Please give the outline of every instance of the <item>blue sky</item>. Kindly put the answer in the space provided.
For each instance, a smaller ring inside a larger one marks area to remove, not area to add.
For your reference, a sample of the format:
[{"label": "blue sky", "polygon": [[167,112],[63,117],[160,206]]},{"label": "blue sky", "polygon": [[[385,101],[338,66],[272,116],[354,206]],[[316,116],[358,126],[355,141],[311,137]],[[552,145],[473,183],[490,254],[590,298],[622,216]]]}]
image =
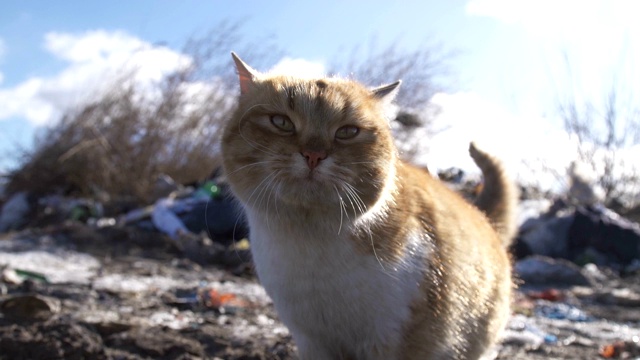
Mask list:
[{"label": "blue sky", "polygon": [[[357,1],[328,0],[314,3],[301,1],[163,1],[138,0],[122,5],[118,2],[66,1],[34,1],[5,1],[0,7],[0,169],[12,163],[8,150],[17,145],[29,147],[35,131],[54,120],[65,107],[77,105],[87,91],[98,92],[108,76],[107,67],[141,46],[163,43],[169,50],[141,55],[136,61],[149,67],[149,77],[154,78],[169,71],[182,61],[179,49],[190,35],[204,32],[223,20],[244,20],[243,32],[246,39],[268,36],[274,38],[290,59],[304,59],[319,66],[326,65],[359,44],[365,44],[373,38],[382,46],[398,41],[406,49],[437,43],[458,54],[448,61],[451,85],[447,92],[436,95],[435,101],[444,108],[438,121],[450,129],[433,140],[428,161],[437,167],[470,166],[465,149],[469,139],[479,140],[505,156],[508,163],[516,168],[523,158],[538,158],[561,167],[572,159],[571,144],[554,113],[554,100],[571,90],[579,97],[600,99],[615,75],[619,86],[630,93],[640,84],[639,74],[632,64],[639,59],[640,26],[634,16],[640,12],[640,3],[635,1],[577,0],[551,0]],[[568,80],[563,53],[571,62],[572,80]]]}]

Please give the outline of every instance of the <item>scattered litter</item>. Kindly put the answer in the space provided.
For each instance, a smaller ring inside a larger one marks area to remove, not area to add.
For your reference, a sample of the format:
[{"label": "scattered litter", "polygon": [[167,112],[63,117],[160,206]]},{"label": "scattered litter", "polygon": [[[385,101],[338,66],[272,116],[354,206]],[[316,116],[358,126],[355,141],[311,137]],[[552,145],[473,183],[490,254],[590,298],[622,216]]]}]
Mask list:
[{"label": "scattered litter", "polygon": [[583,312],[583,311],[573,306],[563,303],[555,303],[542,300],[536,305],[535,311],[537,316],[542,316],[551,319],[564,319],[579,322],[589,322],[594,319]]},{"label": "scattered litter", "polygon": [[133,293],[137,294],[150,292],[165,291],[176,288],[194,286],[198,284],[196,282],[186,283],[185,281],[163,276],[139,276],[120,274],[109,274],[98,278],[92,283],[95,290],[105,290],[114,293]]},{"label": "scattered litter", "polygon": [[532,319],[522,315],[514,315],[511,319],[505,332],[504,339],[504,343],[520,346],[525,346],[534,349],[538,348],[543,344],[554,344],[558,342],[558,338],[554,335],[546,332],[541,329],[533,323]]},{"label": "scattered litter", "polygon": [[545,300],[553,302],[561,301],[565,299],[564,293],[559,290],[554,288],[549,288],[551,289],[547,289],[540,291],[530,291],[526,293],[529,298],[539,300]]},{"label": "scattered litter", "polygon": [[18,192],[9,198],[9,199],[2,207],[0,214],[0,233],[18,229],[27,223],[26,217],[30,210],[30,206],[28,200],[28,196],[26,192]]},{"label": "scattered litter", "polygon": [[613,358],[628,359],[635,358],[637,359],[640,354],[640,348],[638,345],[637,337],[632,341],[618,341],[608,344],[602,346],[599,350],[599,355],[604,358],[608,359]]},{"label": "scattered litter", "polygon": [[55,253],[43,251],[30,251],[14,253],[10,253],[0,252],[0,264],[7,266],[14,269],[20,269],[15,274],[22,277],[27,277],[53,283],[87,283],[95,276],[100,264],[95,258],[89,255],[72,251],[67,251],[61,250]]},{"label": "scattered litter", "polygon": [[230,246],[230,250],[239,251],[246,251],[250,249],[250,243],[248,239],[244,238],[240,240],[235,242]]},{"label": "scattered litter", "polygon": [[157,326],[164,326],[176,330],[187,328],[202,322],[202,320],[197,318],[193,312],[189,311],[178,311],[174,309],[170,312],[155,312],[149,317],[149,321],[152,325]]},{"label": "scattered litter", "polygon": [[175,213],[170,209],[174,203],[174,200],[169,198],[164,198],[157,201],[152,212],[152,220],[155,227],[166,234],[174,240],[178,239],[181,234],[189,233],[189,231]]},{"label": "scattered litter", "polygon": [[229,293],[221,293],[214,289],[209,289],[209,290],[201,292],[200,296],[202,301],[205,306],[213,308],[231,307],[234,308],[243,308],[247,306],[248,302],[242,299],[238,298],[235,294]]},{"label": "scattered litter", "polygon": [[519,261],[515,265],[515,271],[518,277],[528,285],[538,284],[547,286],[552,285],[562,286],[583,285],[591,285],[589,279],[581,272],[581,268],[569,261],[561,259],[555,259],[543,256],[538,255],[531,256]]},{"label": "scattered litter", "polygon": [[5,267],[0,278],[0,279],[6,283],[13,284],[21,284],[27,279],[36,281],[40,281],[45,283],[49,282],[46,276],[41,273],[24,270]]}]

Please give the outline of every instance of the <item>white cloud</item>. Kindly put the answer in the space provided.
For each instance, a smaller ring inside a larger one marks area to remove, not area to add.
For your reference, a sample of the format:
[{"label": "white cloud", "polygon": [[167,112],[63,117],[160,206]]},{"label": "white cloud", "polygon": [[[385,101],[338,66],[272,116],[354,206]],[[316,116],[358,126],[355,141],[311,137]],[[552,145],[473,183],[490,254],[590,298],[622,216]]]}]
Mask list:
[{"label": "white cloud", "polygon": [[638,55],[638,47],[633,45],[640,39],[640,23],[637,19],[637,15],[640,11],[640,2],[633,0],[470,0],[466,7],[466,12],[471,15],[493,18],[501,22],[522,28],[529,34],[534,41],[539,41],[543,48],[551,47],[553,51],[569,51],[589,64],[611,66],[621,58],[622,52],[631,51]]},{"label": "white cloud", "polygon": [[326,70],[324,64],[319,62],[310,61],[303,59],[296,59],[285,57],[278,62],[269,72],[271,74],[277,74],[308,78],[314,78],[326,76]]},{"label": "white cloud", "polygon": [[[540,56],[541,63],[532,62],[533,68],[523,70],[533,73],[537,73],[549,83],[540,91],[555,104],[560,96],[571,96],[578,105],[590,103],[601,108],[602,102],[611,90],[616,91],[620,99],[628,99],[624,106],[632,106],[634,111],[640,100],[640,93],[635,91],[640,81],[640,73],[637,67],[640,56],[640,22],[636,19],[640,11],[640,0],[469,0],[465,10],[471,15],[491,18],[527,33],[519,41],[526,44],[534,57]],[[505,67],[519,65],[506,62]],[[533,83],[528,87],[532,88],[537,85]],[[520,92],[528,90],[524,87]]]},{"label": "white cloud", "polygon": [[471,0],[467,3],[466,12],[472,15],[490,17],[506,23],[519,25],[534,33],[553,35],[557,36],[559,32],[566,34],[576,35],[581,37],[585,35],[585,31],[590,34],[606,31],[612,26],[616,28],[623,27],[638,29],[636,15],[640,10],[640,3],[634,0],[565,0],[561,1],[551,0]]},{"label": "white cloud", "polygon": [[40,125],[50,122],[64,110],[79,105],[104,92],[118,82],[126,79],[142,86],[162,79],[164,75],[189,65],[191,60],[184,55],[163,47],[157,47],[125,33],[98,30],[79,34],[71,34],[54,32],[46,34],[44,47],[53,55],[67,62],[67,66],[61,72],[49,77],[32,77],[10,88],[0,88],[0,120],[12,117],[22,117],[35,124]]}]

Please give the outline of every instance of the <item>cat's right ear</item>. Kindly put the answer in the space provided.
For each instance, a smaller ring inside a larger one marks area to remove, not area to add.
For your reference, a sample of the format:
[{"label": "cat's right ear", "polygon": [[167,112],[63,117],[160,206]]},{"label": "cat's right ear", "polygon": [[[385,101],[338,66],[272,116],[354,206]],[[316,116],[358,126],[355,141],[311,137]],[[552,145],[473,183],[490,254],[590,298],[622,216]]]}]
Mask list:
[{"label": "cat's right ear", "polygon": [[232,57],[234,61],[238,72],[240,84],[241,94],[247,93],[257,77],[259,73],[241,60],[235,52],[231,52]]}]

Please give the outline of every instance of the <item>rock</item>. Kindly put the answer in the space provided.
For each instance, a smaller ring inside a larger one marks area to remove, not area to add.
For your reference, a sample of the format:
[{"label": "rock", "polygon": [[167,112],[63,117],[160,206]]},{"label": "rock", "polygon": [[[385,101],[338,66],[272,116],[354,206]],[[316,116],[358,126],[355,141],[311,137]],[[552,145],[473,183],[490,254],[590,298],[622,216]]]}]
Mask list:
[{"label": "rock", "polygon": [[592,285],[590,281],[582,272],[578,266],[566,260],[558,259],[554,259],[542,256],[532,256],[519,261],[515,265],[515,272],[518,278],[524,281],[526,285],[564,286],[568,286],[581,285],[585,286]]},{"label": "rock", "polygon": [[53,319],[49,321],[29,324],[14,324],[9,327],[0,328],[0,346],[2,359],[106,359],[104,345],[100,336],[85,327],[67,319]]},{"label": "rock", "polygon": [[128,350],[128,352],[140,355],[144,358],[165,359],[176,359],[178,354],[187,359],[194,357],[185,357],[188,355],[192,355],[202,359],[205,355],[204,348],[197,340],[183,336],[175,330],[168,328],[156,327],[152,327],[144,330],[135,329],[131,331],[118,333],[108,337],[105,341],[106,345],[120,348]]},{"label": "rock", "polygon": [[28,320],[44,320],[49,318],[60,311],[60,304],[59,300],[38,295],[23,295],[21,296],[14,296],[4,300],[0,304],[0,311],[4,316],[4,317],[15,321]]}]

